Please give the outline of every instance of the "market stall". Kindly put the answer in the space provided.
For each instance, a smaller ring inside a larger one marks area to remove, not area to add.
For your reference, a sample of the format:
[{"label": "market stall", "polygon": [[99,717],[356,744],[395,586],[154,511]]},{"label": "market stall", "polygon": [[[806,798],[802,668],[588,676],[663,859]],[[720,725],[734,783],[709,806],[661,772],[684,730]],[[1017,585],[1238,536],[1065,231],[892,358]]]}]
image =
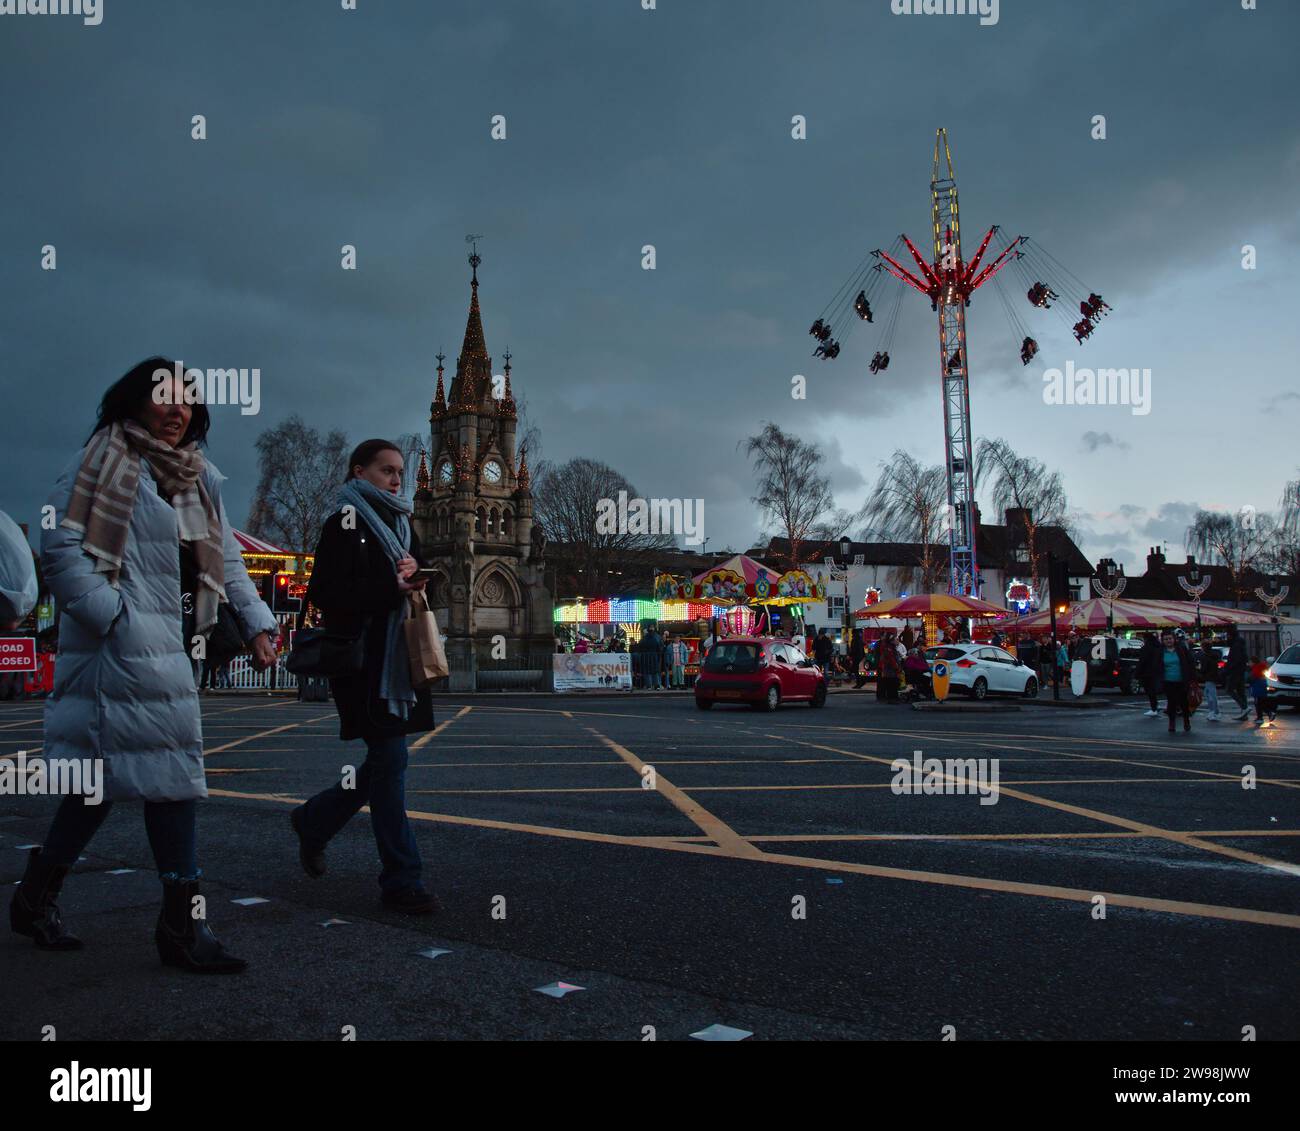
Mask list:
[{"label": "market stall", "polygon": [[[991,622],[1010,615],[1007,609],[970,596],[934,593],[911,595],[873,603],[855,611],[855,620],[866,638],[878,637],[885,631],[898,631],[901,627],[899,621],[920,621],[922,638],[929,644],[937,642],[941,630],[954,632],[958,620]],[[992,626],[985,629],[991,634]]]},{"label": "market stall", "polygon": [[[1300,623],[1294,619],[1263,613],[1202,604],[1198,607],[1195,603],[1170,600],[1154,600],[1094,598],[1071,604],[1066,611],[1055,613],[1058,637],[1074,633],[1088,634],[1108,631],[1112,626],[1116,630],[1158,630],[1166,628],[1196,629],[1199,621],[1202,628],[1213,630],[1235,625],[1242,627]],[[1012,633],[1046,634],[1051,632],[1051,609],[1008,620],[1001,628]]]}]

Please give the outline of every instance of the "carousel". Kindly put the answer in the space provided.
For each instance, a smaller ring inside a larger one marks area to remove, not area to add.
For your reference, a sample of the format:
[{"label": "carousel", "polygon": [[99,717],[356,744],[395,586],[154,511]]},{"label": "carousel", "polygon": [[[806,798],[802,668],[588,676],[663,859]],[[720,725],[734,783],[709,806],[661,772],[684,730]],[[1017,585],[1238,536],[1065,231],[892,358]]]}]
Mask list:
[{"label": "carousel", "polygon": [[770,634],[772,630],[772,609],[790,608],[802,629],[802,606],[810,602],[825,601],[827,593],[826,580],[820,571],[814,576],[801,569],[778,571],[745,555],[736,555],[688,579],[668,574],[657,574],[655,581],[655,596],[660,599],[707,602],[731,610],[724,618],[731,634]]}]

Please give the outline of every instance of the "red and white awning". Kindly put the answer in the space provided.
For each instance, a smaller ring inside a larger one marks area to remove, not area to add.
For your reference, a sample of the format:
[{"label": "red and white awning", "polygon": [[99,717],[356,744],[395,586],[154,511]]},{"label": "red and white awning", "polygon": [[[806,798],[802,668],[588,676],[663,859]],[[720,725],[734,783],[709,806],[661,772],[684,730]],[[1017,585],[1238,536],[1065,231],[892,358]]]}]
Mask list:
[{"label": "red and white awning", "polygon": [[288,556],[288,552],[260,539],[236,529],[231,530],[243,553],[251,554]]}]

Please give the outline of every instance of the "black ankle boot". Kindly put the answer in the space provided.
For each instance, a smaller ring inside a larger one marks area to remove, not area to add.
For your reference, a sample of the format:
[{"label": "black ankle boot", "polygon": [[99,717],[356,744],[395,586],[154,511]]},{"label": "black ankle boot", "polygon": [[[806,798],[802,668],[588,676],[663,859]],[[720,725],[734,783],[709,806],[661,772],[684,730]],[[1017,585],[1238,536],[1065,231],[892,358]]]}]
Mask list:
[{"label": "black ankle boot", "polygon": [[228,953],[208,926],[205,918],[194,919],[192,911],[194,897],[199,894],[198,880],[173,882],[163,881],[163,905],[156,928],[155,939],[162,964],[180,967],[194,973],[232,974],[241,972],[246,968],[247,962]]},{"label": "black ankle boot", "polygon": [[43,858],[39,848],[33,848],[30,852],[24,877],[16,889],[10,907],[10,923],[12,931],[32,938],[39,949],[74,950],[83,948],[82,941],[65,930],[56,901],[69,869],[51,864]]},{"label": "black ankle boot", "polygon": [[301,819],[305,806],[299,806],[290,811],[289,817],[291,826],[299,842],[299,855],[300,863],[306,873],[313,878],[319,878],[327,872],[323,849],[311,843],[305,838],[301,828]]}]

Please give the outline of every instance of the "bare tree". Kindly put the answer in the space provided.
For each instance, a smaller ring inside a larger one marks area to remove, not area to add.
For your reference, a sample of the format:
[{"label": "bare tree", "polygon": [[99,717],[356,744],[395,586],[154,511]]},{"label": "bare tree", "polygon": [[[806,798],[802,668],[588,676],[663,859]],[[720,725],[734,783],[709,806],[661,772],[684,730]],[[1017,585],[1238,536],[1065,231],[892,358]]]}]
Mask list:
[{"label": "bare tree", "polygon": [[1278,527],[1272,554],[1274,571],[1289,576],[1300,576],[1300,477],[1286,483],[1281,497]]},{"label": "bare tree", "polygon": [[592,459],[578,458],[558,466],[544,463],[534,482],[534,521],[540,524],[548,542],[548,562],[554,565],[557,581],[562,587],[566,582],[601,595],[635,584],[642,578],[630,577],[621,585],[616,579],[615,567],[652,571],[655,552],[675,545],[671,534],[633,532],[625,528],[632,523],[616,523],[611,531],[609,521],[601,521],[602,513],[608,515],[611,502],[617,508],[620,490],[625,492],[630,505],[639,497],[635,488],[615,469]]},{"label": "bare tree", "polygon": [[900,590],[913,588],[919,575],[921,592],[939,592],[948,566],[948,557],[941,543],[947,499],[946,475],[943,466],[923,466],[908,452],[897,449],[889,459],[881,462],[881,474],[856,517],[867,526],[862,537],[919,545],[919,550],[912,565],[897,565],[891,572],[891,583]]},{"label": "bare tree", "polygon": [[1270,515],[1249,513],[1245,515],[1199,510],[1185,534],[1185,547],[1208,564],[1221,564],[1229,570],[1235,608],[1240,606],[1241,597],[1251,589],[1252,574],[1269,570],[1273,566],[1278,544],[1278,524]]},{"label": "bare tree", "polygon": [[336,497],[346,474],[347,438],[336,429],[323,437],[295,414],[274,428],[261,433],[256,441],[259,456],[260,478],[251,504],[247,525],[249,533],[295,552],[313,550],[325,520],[336,507]]},{"label": "bare tree", "polygon": [[1010,509],[1020,509],[1023,515],[1027,556],[1034,590],[1038,589],[1038,543],[1040,530],[1046,526],[1068,528],[1068,502],[1059,472],[1049,472],[1043,461],[1018,455],[1005,440],[983,438],[977,443],[975,464],[976,482],[991,480],[990,493],[994,509],[1000,513]]},{"label": "bare tree", "polygon": [[420,458],[423,454],[427,461],[432,456],[431,437],[426,433],[407,432],[401,434],[394,440],[403,456],[404,462],[404,472],[402,486],[403,493],[408,499],[412,497],[417,486],[416,481]]},{"label": "bare tree", "polygon": [[766,522],[784,536],[789,547],[788,562],[781,563],[787,568],[797,568],[801,563],[801,548],[817,528],[818,522],[834,503],[828,476],[822,470],[824,457],[814,446],[785,433],[775,424],[766,421],[761,432],[742,442],[746,454],[753,459],[757,477],[757,492],[751,499]]}]

